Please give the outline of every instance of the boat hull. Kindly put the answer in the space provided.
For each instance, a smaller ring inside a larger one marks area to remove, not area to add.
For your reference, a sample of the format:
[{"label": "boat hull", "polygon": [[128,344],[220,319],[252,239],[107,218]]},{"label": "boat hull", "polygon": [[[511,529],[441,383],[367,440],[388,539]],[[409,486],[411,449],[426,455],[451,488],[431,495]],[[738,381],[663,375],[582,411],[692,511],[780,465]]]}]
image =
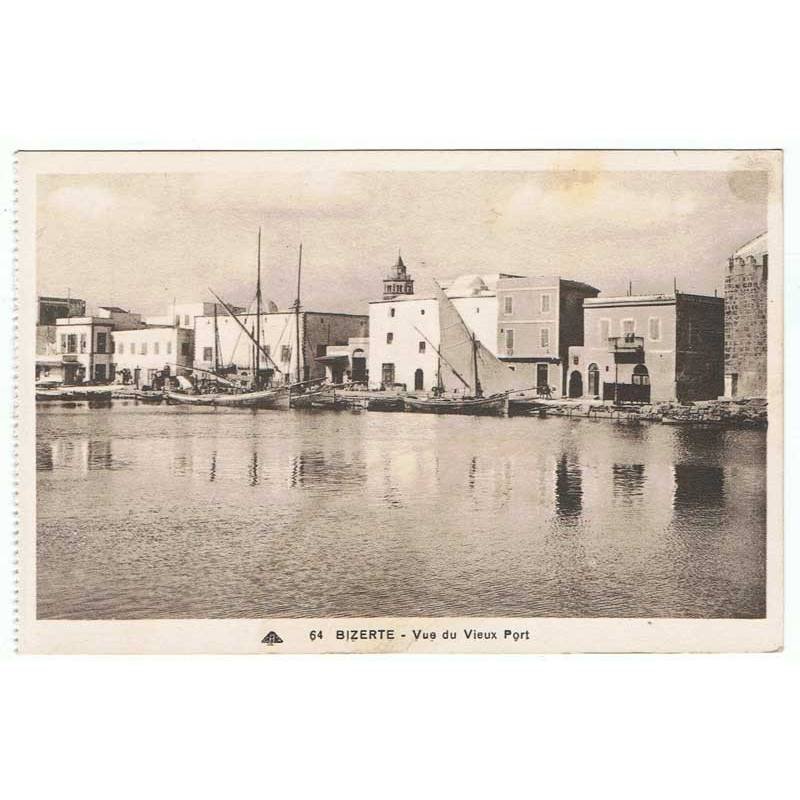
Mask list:
[{"label": "boat hull", "polygon": [[166,393],[167,401],[175,404],[208,407],[257,408],[280,408],[282,398],[286,393],[282,390],[269,390],[241,393],[223,393],[190,395],[171,391]]},{"label": "boat hull", "polygon": [[419,413],[478,415],[502,416],[506,413],[507,401],[507,395],[485,398],[468,398],[460,399],[405,397],[404,402],[405,410],[410,412]]}]

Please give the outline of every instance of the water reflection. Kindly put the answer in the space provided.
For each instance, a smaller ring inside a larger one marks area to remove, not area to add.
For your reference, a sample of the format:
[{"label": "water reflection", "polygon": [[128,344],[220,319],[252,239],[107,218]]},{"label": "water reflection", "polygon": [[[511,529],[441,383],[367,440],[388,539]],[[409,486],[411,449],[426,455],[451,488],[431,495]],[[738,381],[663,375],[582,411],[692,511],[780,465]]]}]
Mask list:
[{"label": "water reflection", "polygon": [[644,493],[645,475],[645,464],[623,464],[615,463],[612,467],[612,491],[614,497],[628,503],[632,503],[637,499],[641,500]]},{"label": "water reflection", "polygon": [[258,485],[259,481],[258,453],[254,450],[249,468],[249,485],[254,486]]},{"label": "water reflection", "polygon": [[[258,414],[192,413],[170,407],[127,406],[88,411],[86,405],[72,410],[46,410],[37,419],[39,611],[43,617],[106,618],[329,615],[472,616],[698,616],[714,614],[755,616],[763,611],[765,436],[760,432],[698,432],[697,444],[678,427],[615,425],[564,419],[447,419],[424,415]],[[102,472],[124,467],[124,479],[108,482]],[[170,526],[156,525],[167,507],[170,511]],[[262,502],[251,502],[255,485]]]},{"label": "water reflection", "polygon": [[557,515],[561,518],[570,519],[581,516],[583,496],[583,471],[573,458],[569,458],[565,452],[558,461],[556,467],[555,490],[555,502]]},{"label": "water reflection", "polygon": [[693,464],[676,464],[674,468],[675,490],[673,500],[673,506],[676,511],[690,511],[699,507],[708,508],[718,508],[722,506],[725,498],[724,473],[722,466]]},{"label": "water reflection", "polygon": [[112,459],[111,444],[111,440],[95,440],[89,442],[87,454],[87,465],[89,470],[104,469],[110,469],[113,463]]}]

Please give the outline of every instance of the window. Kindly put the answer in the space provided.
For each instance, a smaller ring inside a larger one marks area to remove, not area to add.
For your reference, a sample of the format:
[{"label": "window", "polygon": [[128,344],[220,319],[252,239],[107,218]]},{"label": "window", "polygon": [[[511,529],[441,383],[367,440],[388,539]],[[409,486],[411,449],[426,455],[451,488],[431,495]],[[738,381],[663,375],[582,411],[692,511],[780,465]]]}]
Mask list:
[{"label": "window", "polygon": [[180,325],[180,315],[175,315],[175,325],[176,327]]},{"label": "window", "polygon": [[646,386],[650,384],[649,378],[649,374],[646,366],[642,365],[636,365],[633,370],[632,381],[634,385]]},{"label": "window", "polygon": [[148,351],[148,347],[146,342],[142,342],[140,345],[140,354],[143,355],[147,355]]},{"label": "window", "polygon": [[189,342],[182,342],[181,345],[181,355],[183,356],[187,356],[187,358],[190,354],[190,346]]},{"label": "window", "polygon": [[120,342],[119,347],[119,353],[120,355],[124,354],[124,343]]},{"label": "window", "polygon": [[418,347],[418,351],[421,355],[422,354],[426,353],[426,342],[424,341],[420,341]]},{"label": "window", "polygon": [[606,319],[602,319],[600,322],[600,334],[601,344],[605,346],[608,344],[608,340],[610,337],[610,320]]},{"label": "window", "polygon": [[78,346],[78,338],[76,334],[69,334],[67,337],[67,353],[76,353]]},{"label": "window", "polygon": [[266,344],[261,346],[264,353],[268,356],[271,354],[270,344]]},{"label": "window", "polygon": [[507,329],[505,332],[505,337],[506,351],[508,355],[513,355],[514,347],[514,329]]},{"label": "window", "polygon": [[166,344],[166,353],[171,355],[172,351],[172,343],[173,342],[169,341]]},{"label": "window", "polygon": [[291,358],[291,345],[281,345],[281,358],[282,362],[286,362],[286,363],[290,362]]},{"label": "window", "polygon": [[153,351],[155,355],[158,355],[160,351],[160,344],[159,342],[155,342],[153,346]]},{"label": "window", "polygon": [[424,309],[420,309],[420,313],[421,315],[425,315],[425,309],[423,308]]},{"label": "window", "polygon": [[382,363],[382,384],[385,386],[392,386],[395,381],[395,367],[394,363]]},{"label": "window", "polygon": [[116,352],[116,344],[113,335],[110,339],[110,346],[111,352],[112,354]]},{"label": "window", "polygon": [[85,333],[80,333],[80,353],[86,353],[87,338]]},{"label": "window", "polygon": [[389,315],[390,317],[394,317],[396,312],[396,310],[394,307],[390,307],[389,311]]},{"label": "window", "polygon": [[660,318],[654,317],[649,317],[649,338],[653,341],[658,341],[661,339]]},{"label": "window", "polygon": [[326,354],[327,344],[316,344],[316,357],[324,357]]},{"label": "window", "polygon": [[107,333],[97,332],[97,343],[96,352],[100,354],[105,354],[107,351]]},{"label": "window", "polygon": [[386,336],[386,343],[388,344],[392,344],[393,342],[393,334],[392,332],[388,332]]},{"label": "window", "polygon": [[203,360],[206,362],[211,362],[213,359],[213,347],[204,347],[203,352]]},{"label": "window", "polygon": [[540,298],[540,309],[542,313],[549,313],[551,305],[551,296],[548,294],[543,294]]},{"label": "window", "polygon": [[184,316],[184,327],[189,327],[190,323],[189,315],[187,314],[185,315]]},{"label": "window", "polygon": [[623,319],[622,322],[622,335],[633,335],[635,332],[635,324],[633,319]]},{"label": "window", "polygon": [[67,338],[66,334],[61,334],[60,342],[61,352],[67,352]]},{"label": "window", "polygon": [[510,296],[504,296],[504,314],[509,315],[513,313],[513,298]]},{"label": "window", "polygon": [[550,346],[550,329],[545,327],[540,329],[540,345],[542,349],[548,350]]}]

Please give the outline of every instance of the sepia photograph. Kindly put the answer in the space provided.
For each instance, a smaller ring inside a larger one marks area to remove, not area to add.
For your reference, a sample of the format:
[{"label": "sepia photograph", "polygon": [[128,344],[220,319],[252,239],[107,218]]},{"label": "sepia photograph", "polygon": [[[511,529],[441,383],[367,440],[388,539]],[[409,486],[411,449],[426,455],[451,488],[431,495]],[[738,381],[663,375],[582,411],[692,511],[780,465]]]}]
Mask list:
[{"label": "sepia photograph", "polygon": [[[685,641],[689,650],[780,647],[780,480],[782,320],[781,160],[779,151],[601,151],[365,152],[19,154],[26,286],[20,298],[21,385],[32,449],[23,520],[23,646],[45,651],[173,648],[186,622],[250,621],[246,639],[186,646],[217,651],[441,650],[680,649],[681,625],[701,621],[749,624],[739,639],[731,626],[719,644],[710,626]],[[602,626],[646,619],[649,639],[605,637]],[[560,640],[559,623],[589,624],[576,639]],[[146,645],[128,623],[148,623]]]}]

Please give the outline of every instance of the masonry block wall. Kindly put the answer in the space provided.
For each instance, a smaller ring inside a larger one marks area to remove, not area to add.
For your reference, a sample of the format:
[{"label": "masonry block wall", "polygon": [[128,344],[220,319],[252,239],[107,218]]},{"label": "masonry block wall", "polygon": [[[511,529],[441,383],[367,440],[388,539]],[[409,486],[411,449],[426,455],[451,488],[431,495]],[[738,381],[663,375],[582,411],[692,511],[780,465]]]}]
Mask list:
[{"label": "masonry block wall", "polygon": [[[746,253],[741,250],[730,259],[725,271],[725,322],[724,326],[725,348],[724,360],[725,374],[728,378],[727,393],[740,397],[766,396],[767,386],[767,348],[768,344],[767,327],[767,252],[757,252],[760,248],[753,248],[751,243],[750,250],[755,252]],[[763,250],[767,246],[764,240]]]}]

